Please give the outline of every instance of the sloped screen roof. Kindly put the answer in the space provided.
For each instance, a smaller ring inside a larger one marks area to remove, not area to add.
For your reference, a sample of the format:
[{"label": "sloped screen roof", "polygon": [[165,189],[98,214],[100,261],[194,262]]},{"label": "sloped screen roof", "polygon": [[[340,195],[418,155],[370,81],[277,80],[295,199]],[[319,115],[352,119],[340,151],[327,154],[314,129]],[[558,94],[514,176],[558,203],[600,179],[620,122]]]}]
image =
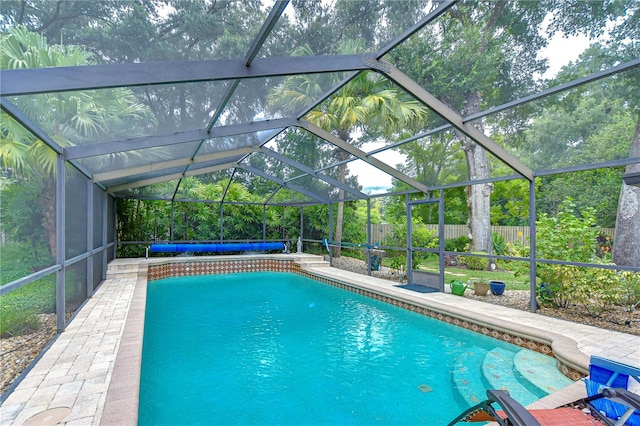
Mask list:
[{"label": "sloped screen roof", "polygon": [[[10,117],[115,196],[189,200],[188,179],[225,182],[231,179],[251,188],[261,204],[309,204],[368,198],[371,191],[412,190],[426,192],[431,188],[487,179],[467,173],[460,138],[487,149],[490,180],[510,176],[532,180],[537,171],[548,169],[554,143],[531,145],[522,139],[538,104],[561,104],[566,97],[600,79],[637,73],[639,59],[622,56],[595,69],[579,69],[564,83],[544,77],[552,31],[598,37],[612,24],[604,18],[582,19],[590,13],[582,7],[544,6],[514,2],[401,1],[213,1],[87,2],[82,20],[62,19],[65,5],[57,12],[53,2],[30,1],[20,13],[21,1],[3,1],[2,21],[5,31],[28,22],[28,16],[48,17],[63,44],[80,45],[89,56],[82,65],[68,61],[41,63],[4,61],[1,81],[2,109]],[[564,166],[578,166],[589,160],[574,156]],[[225,191],[210,194],[211,201],[224,201]],[[90,17],[100,13],[108,23]],[[459,37],[449,38],[449,31],[458,31]],[[74,108],[74,113],[63,113],[63,108]],[[97,113],[95,104],[107,105]]]}]

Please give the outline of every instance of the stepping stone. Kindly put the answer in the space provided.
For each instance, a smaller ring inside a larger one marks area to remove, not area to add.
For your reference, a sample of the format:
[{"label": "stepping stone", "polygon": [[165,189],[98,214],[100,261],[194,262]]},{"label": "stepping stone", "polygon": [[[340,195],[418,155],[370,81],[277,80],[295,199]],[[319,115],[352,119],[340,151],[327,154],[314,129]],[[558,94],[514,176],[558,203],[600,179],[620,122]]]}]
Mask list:
[{"label": "stepping stone", "polygon": [[452,374],[454,383],[457,390],[470,407],[486,399],[486,392],[487,388],[482,375],[482,363],[488,351],[477,347],[472,346],[465,352],[457,356]]},{"label": "stepping stone", "polygon": [[540,390],[548,394],[555,392],[569,385],[575,383],[562,374],[557,367],[557,362],[555,358],[527,349],[523,349],[516,354],[514,361],[514,365],[516,370],[525,378]]},{"label": "stepping stone", "polygon": [[515,373],[514,364],[514,360],[516,353],[499,348],[495,348],[487,354],[482,364],[482,369],[484,376],[489,383],[492,389],[508,390],[512,398],[513,398],[525,406],[539,399],[540,397],[527,390]]}]

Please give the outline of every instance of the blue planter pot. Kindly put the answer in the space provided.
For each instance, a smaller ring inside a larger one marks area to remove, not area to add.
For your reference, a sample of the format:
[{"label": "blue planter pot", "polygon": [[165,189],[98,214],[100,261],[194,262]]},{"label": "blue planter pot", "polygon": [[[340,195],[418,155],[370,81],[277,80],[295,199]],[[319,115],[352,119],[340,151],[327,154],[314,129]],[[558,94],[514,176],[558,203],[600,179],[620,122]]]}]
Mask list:
[{"label": "blue planter pot", "polygon": [[497,295],[501,295],[504,293],[506,286],[505,282],[499,281],[490,281],[489,285],[490,285],[491,290],[492,294]]}]

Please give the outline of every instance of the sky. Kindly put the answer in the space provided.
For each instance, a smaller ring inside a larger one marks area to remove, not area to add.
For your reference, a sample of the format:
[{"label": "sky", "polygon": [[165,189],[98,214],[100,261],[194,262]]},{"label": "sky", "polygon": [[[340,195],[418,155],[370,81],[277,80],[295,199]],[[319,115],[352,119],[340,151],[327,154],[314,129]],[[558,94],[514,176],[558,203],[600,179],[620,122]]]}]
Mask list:
[{"label": "sky", "polygon": [[[562,67],[578,59],[580,54],[589,46],[590,42],[586,36],[579,36],[565,37],[561,34],[556,34],[550,39],[547,47],[541,50],[539,57],[545,57],[549,59],[549,67],[546,73],[542,77],[546,79],[554,77]],[[358,181],[363,188],[364,193],[372,194],[388,192],[392,185],[392,177],[383,172],[369,166],[360,161],[355,161],[348,164],[350,175],[358,175]],[[389,150],[375,156],[378,159],[394,167],[398,164],[403,164],[406,158],[403,154]],[[386,144],[378,142],[364,144],[361,149],[367,153]]]}]

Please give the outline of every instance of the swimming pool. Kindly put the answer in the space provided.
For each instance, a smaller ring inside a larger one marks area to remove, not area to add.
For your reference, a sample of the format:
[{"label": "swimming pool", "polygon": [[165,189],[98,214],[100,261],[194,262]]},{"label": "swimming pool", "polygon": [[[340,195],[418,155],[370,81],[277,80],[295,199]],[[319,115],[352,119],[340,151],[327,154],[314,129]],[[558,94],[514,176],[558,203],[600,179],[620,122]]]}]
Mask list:
[{"label": "swimming pool", "polygon": [[509,365],[535,355],[530,351],[381,302],[289,273],[261,272],[211,276],[179,277],[150,282],[148,286],[140,392],[139,424],[406,424],[416,422],[427,424],[445,424],[475,399],[482,398],[484,389],[517,382],[521,398],[537,399],[546,393],[526,381]]}]

